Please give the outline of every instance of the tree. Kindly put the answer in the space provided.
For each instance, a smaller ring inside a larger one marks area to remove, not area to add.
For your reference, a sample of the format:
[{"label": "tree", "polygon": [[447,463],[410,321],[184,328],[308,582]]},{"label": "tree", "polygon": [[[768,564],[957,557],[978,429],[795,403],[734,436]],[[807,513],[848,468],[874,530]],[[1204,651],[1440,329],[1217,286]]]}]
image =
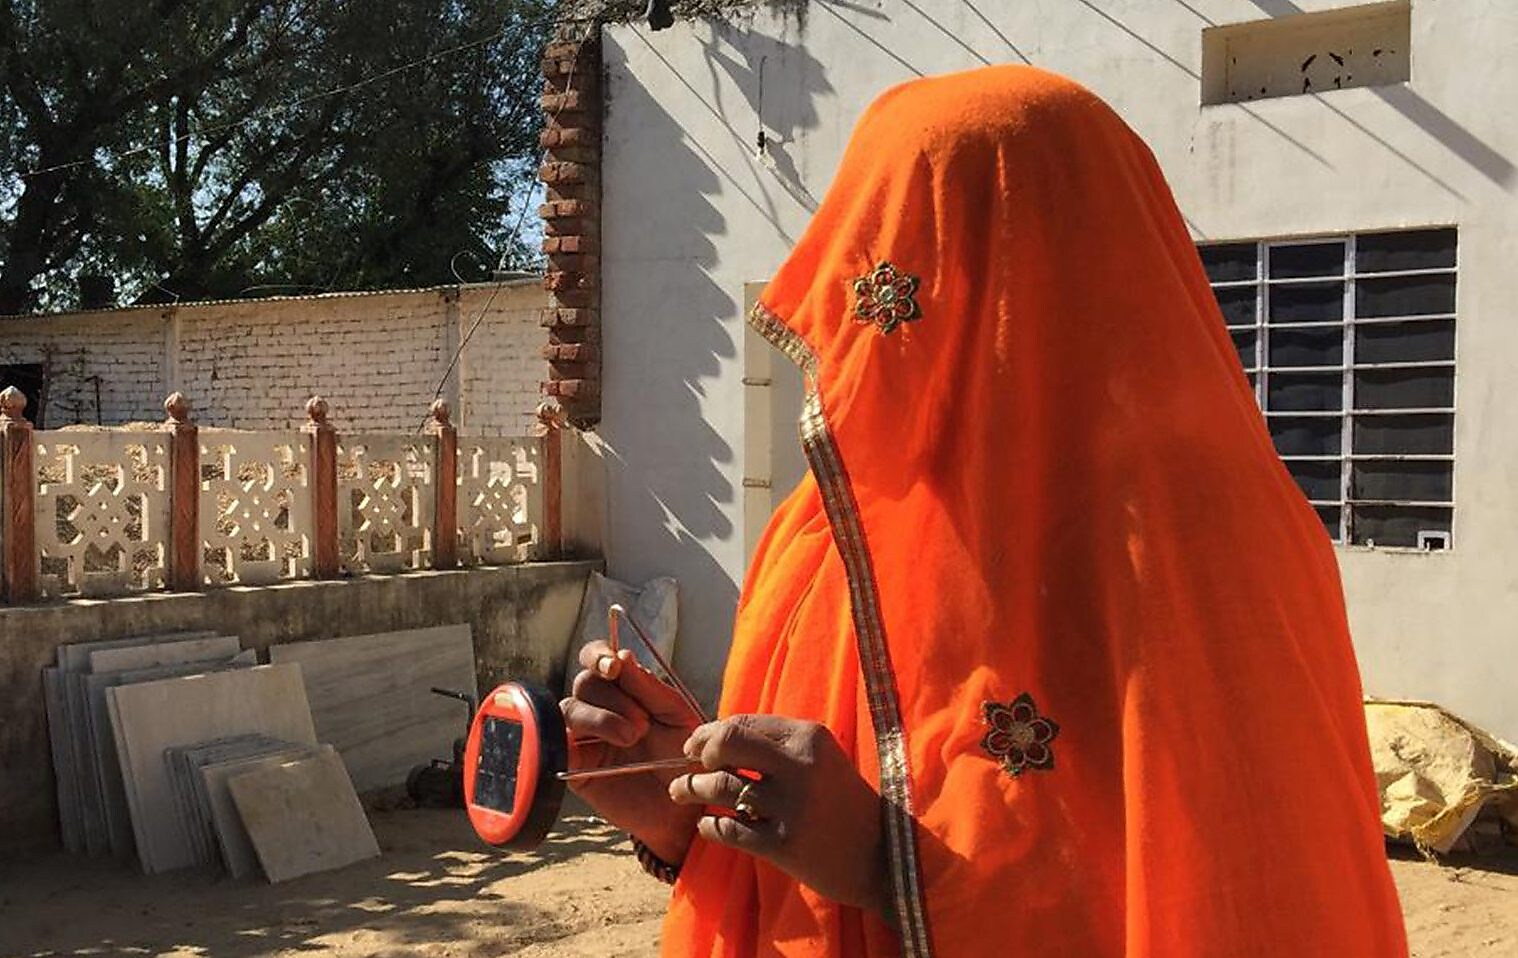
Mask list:
[{"label": "tree", "polygon": [[0,314],[68,304],[80,274],[98,272],[117,277],[130,296],[149,302],[288,291],[421,284],[452,279],[450,264],[464,252],[475,264],[527,257],[508,220],[513,194],[529,189],[539,127],[537,54],[551,25],[551,0],[366,0],[0,0],[0,168]]}]

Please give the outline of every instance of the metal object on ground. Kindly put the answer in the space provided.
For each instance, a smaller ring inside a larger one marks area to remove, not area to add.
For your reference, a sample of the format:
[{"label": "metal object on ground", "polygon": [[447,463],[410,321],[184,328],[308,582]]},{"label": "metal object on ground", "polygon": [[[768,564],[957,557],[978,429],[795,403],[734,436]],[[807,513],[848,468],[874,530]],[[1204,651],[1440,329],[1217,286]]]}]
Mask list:
[{"label": "metal object on ground", "polygon": [[464,807],[464,755],[473,717],[476,713],[476,704],[473,696],[456,690],[434,687],[430,690],[435,694],[456,699],[466,704],[464,736],[454,740],[451,760],[434,759],[428,764],[413,767],[407,777],[406,787],[408,796],[420,807]]}]

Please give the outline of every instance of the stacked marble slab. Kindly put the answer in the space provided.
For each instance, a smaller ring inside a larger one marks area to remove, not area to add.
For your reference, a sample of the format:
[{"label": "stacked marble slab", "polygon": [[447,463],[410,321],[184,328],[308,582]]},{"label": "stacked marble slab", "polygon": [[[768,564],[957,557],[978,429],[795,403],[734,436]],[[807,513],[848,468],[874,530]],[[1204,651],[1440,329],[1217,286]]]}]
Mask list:
[{"label": "stacked marble slab", "polygon": [[231,776],[271,763],[310,756],[318,751],[317,747],[255,733],[235,735],[191,745],[170,747],[165,752],[179,823],[191,847],[194,865],[218,865],[234,877],[245,877],[258,871],[255,853],[228,792],[227,782]]},{"label": "stacked marble slab", "polygon": [[110,688],[105,692],[126,791],[138,858],[145,873],[158,873],[197,864],[194,837],[184,826],[175,797],[174,776],[176,749],[202,746],[236,736],[256,736],[313,747],[317,741],[298,666],[276,664],[233,671],[214,671]]},{"label": "stacked marble slab", "polygon": [[228,777],[225,786],[260,867],[270,882],[279,882],[318,872],[339,868],[380,855],[378,844],[341,757],[331,746],[325,746],[309,755],[264,763]]},{"label": "stacked marble slab", "polygon": [[60,645],[55,665],[44,670],[44,688],[64,846],[74,852],[130,858],[135,850],[131,815],[107,702],[108,689],[206,672],[248,668],[254,664],[253,652],[242,652],[237,637],[205,632],[180,632]]},{"label": "stacked marble slab", "polygon": [[432,686],[477,694],[471,628],[459,625],[278,645],[270,650],[271,665],[258,665],[252,651],[241,651],[237,637],[190,631],[60,646],[56,665],[45,670],[44,682],[64,841],[71,850],[136,860],[147,874],[194,866],[218,866],[236,878],[258,875],[279,881],[373,857],[380,853],[357,793],[402,785],[411,767],[449,756],[468,719],[458,702],[432,694]]}]

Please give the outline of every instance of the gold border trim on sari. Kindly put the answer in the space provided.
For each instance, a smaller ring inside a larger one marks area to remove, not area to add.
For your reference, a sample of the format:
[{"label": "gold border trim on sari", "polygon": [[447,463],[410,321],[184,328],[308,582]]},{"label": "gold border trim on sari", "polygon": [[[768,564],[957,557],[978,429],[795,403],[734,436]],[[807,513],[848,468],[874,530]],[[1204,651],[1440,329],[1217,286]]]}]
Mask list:
[{"label": "gold border trim on sari", "polygon": [[838,447],[828,426],[820,395],[817,357],[803,339],[760,303],[750,311],[748,321],[755,330],[799,366],[806,378],[806,398],[799,424],[804,452],[818,483],[834,538],[843,561],[851,597],[851,611],[878,751],[881,795],[885,809],[886,838],[893,883],[893,909],[905,958],[932,958],[916,839],[907,751],[898,693],[888,650],[874,572],[857,506]]}]

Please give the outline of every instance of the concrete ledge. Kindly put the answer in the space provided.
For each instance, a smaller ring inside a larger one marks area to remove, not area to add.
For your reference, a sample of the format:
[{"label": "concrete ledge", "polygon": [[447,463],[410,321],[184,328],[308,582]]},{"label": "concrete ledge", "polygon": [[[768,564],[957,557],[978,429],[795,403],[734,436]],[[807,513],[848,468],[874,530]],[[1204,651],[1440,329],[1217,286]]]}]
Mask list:
[{"label": "concrete ledge", "polygon": [[536,681],[557,691],[564,681],[565,659],[590,571],[600,567],[600,562],[555,562],[320,581],[300,581],[264,587],[231,587],[196,593],[158,593],[114,599],[79,599],[48,604],[0,609],[0,830],[0,852],[59,843],[54,783],[42,695],[41,670],[54,662],[57,645],[138,634],[206,629],[239,636],[244,648],[258,649],[262,661],[272,644],[465,622],[473,626],[477,673],[482,693],[509,677]]}]

